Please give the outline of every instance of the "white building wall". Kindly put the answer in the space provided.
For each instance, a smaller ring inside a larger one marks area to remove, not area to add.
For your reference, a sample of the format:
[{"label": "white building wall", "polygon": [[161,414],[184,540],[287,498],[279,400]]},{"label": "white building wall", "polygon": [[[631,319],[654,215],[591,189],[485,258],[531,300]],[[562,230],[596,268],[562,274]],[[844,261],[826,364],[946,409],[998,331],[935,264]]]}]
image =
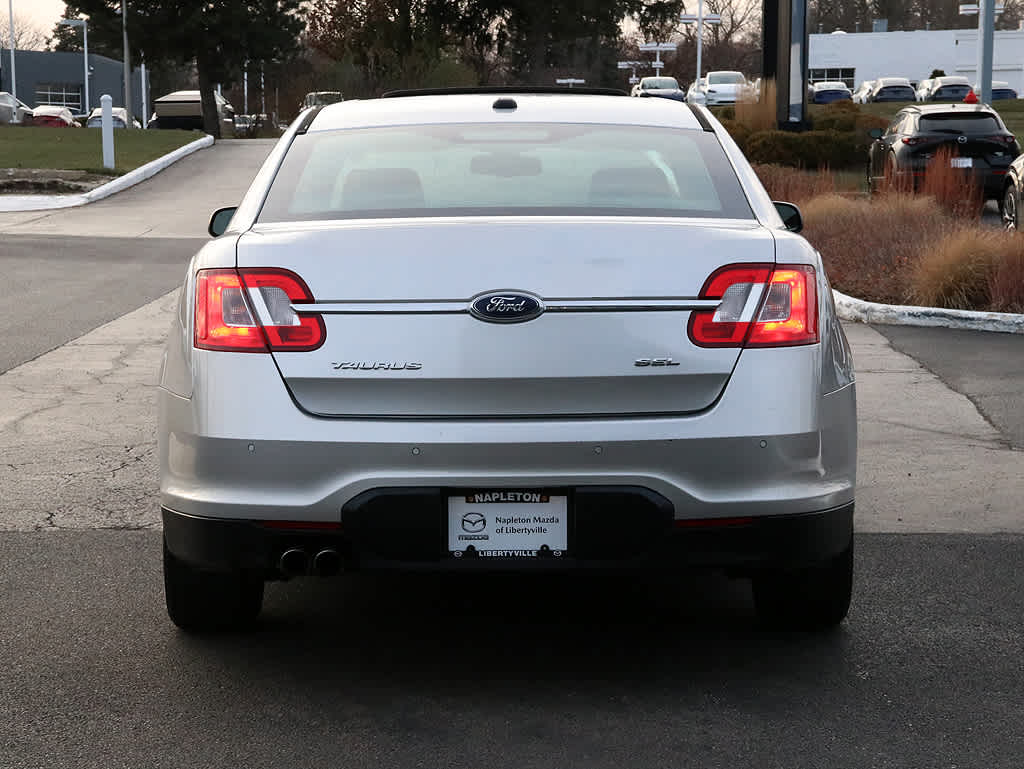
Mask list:
[{"label": "white building wall", "polygon": [[[949,75],[963,75],[973,84],[977,79],[977,30],[921,30],[878,33],[810,34],[809,51],[809,68],[814,69],[837,68],[854,68],[856,84],[881,77],[906,77],[914,82],[927,78],[933,69],[942,69]],[[1024,95],[1024,30],[995,32],[993,59],[993,80],[1007,81],[1011,87]]]}]

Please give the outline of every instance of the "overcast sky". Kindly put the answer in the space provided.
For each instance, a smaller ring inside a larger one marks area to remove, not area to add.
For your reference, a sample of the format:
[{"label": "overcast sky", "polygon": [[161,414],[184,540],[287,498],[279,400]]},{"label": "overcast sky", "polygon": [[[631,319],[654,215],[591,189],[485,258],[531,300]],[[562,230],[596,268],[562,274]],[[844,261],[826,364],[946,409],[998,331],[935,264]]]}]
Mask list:
[{"label": "overcast sky", "polygon": [[[15,18],[23,18],[31,20],[33,24],[39,27],[49,35],[57,21],[62,18],[65,10],[65,0],[13,0],[13,6]],[[5,19],[8,5],[4,2],[3,15]]]}]

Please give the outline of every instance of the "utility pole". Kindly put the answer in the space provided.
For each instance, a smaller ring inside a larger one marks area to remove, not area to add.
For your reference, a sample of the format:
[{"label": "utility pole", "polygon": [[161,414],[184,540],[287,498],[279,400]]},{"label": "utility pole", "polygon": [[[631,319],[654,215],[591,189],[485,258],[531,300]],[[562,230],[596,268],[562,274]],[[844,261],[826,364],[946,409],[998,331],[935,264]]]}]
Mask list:
[{"label": "utility pole", "polygon": [[126,0],[121,0],[122,31],[123,39],[123,48],[124,60],[123,64],[124,90],[124,100],[128,118],[125,128],[129,131],[132,127],[133,121],[133,112],[131,96],[131,77],[130,54],[127,29],[127,17]]}]

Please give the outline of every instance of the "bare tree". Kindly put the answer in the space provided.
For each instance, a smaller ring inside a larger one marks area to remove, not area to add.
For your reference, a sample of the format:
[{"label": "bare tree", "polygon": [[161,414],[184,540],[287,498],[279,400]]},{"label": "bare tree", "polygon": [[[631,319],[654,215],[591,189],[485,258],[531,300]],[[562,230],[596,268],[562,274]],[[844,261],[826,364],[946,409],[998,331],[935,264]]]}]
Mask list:
[{"label": "bare tree", "polygon": [[[14,14],[14,48],[18,50],[44,50],[48,42],[49,38],[44,30],[25,18]],[[7,49],[11,48],[9,15],[5,14],[0,15],[0,48]]]}]

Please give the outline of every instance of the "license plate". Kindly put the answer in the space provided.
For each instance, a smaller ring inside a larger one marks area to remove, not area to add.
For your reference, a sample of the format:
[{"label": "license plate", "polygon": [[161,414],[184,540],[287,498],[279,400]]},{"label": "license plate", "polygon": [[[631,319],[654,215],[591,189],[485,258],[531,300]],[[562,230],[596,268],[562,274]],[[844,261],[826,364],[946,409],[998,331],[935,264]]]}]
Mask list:
[{"label": "license plate", "polygon": [[949,160],[952,168],[969,168],[973,167],[973,158],[967,157],[954,157]]},{"label": "license plate", "polygon": [[531,559],[541,557],[560,557],[566,554],[568,543],[568,496],[539,491],[504,490],[491,490],[448,496],[448,551],[453,557],[508,558]]}]

